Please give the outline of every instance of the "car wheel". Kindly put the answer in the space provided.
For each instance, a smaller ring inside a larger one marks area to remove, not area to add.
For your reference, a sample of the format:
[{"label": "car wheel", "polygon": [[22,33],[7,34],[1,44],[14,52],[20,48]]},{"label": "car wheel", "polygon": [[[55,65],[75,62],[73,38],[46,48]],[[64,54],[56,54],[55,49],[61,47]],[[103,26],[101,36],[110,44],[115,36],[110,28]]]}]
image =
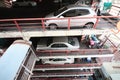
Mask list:
[{"label": "car wheel", "polygon": [[53,30],[57,29],[57,25],[55,24],[50,24],[49,26],[50,30]]},{"label": "car wheel", "polygon": [[94,25],[93,23],[87,23],[85,26],[85,28],[90,29],[92,29]]}]

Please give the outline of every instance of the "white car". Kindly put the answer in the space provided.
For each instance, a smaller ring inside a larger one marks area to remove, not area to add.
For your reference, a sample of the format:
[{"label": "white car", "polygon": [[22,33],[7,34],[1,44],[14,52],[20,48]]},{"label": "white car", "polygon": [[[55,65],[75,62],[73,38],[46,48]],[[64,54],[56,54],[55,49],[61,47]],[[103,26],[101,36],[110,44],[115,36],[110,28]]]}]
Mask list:
[{"label": "white car", "polygon": [[[83,27],[92,28],[93,26],[96,22],[96,18],[93,17],[97,15],[94,10],[93,10],[89,7],[74,5],[68,5],[70,6],[66,6],[61,8],[57,11],[47,15],[45,18],[46,18],[45,23],[46,27],[50,28],[51,29],[61,28],[64,27],[68,27],[68,18],[70,18],[70,27]],[[83,17],[85,18],[80,18]]]},{"label": "white car", "polygon": [[80,47],[79,41],[78,41],[77,37],[56,37],[52,38],[48,39],[50,38],[46,39],[48,38],[40,38],[39,42],[38,40],[36,51],[50,50],[70,50],[79,49]]},{"label": "white car", "polygon": [[19,0],[14,2],[13,1],[13,6],[36,6],[38,4],[34,1],[24,0]]},{"label": "white car", "polygon": [[74,63],[74,58],[51,58],[47,59],[42,59],[42,64],[70,64]]}]

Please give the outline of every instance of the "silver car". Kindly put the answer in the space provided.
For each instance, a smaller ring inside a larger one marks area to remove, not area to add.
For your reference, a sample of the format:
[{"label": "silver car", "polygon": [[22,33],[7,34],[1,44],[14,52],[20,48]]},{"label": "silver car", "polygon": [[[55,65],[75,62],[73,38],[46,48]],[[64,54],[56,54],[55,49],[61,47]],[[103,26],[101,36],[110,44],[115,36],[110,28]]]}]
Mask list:
[{"label": "silver car", "polygon": [[51,58],[47,59],[42,59],[42,64],[70,64],[74,63],[74,58]]},{"label": "silver car", "polygon": [[[96,16],[95,10],[94,12],[90,7],[85,7],[81,6],[81,7],[77,5],[68,5],[70,6],[66,6],[62,8],[57,11],[50,14],[45,17],[47,20],[45,22],[46,27],[50,28],[51,29],[61,28],[64,27],[68,27],[69,24],[67,23],[70,22],[70,27],[83,27],[92,28],[96,21],[96,18],[93,17]],[[70,21],[68,21],[68,18],[70,18]]]},{"label": "silver car", "polygon": [[55,37],[51,39],[50,37],[50,39],[42,38],[38,41],[36,51],[50,50],[75,50],[80,48],[80,45],[78,39],[75,37]]}]

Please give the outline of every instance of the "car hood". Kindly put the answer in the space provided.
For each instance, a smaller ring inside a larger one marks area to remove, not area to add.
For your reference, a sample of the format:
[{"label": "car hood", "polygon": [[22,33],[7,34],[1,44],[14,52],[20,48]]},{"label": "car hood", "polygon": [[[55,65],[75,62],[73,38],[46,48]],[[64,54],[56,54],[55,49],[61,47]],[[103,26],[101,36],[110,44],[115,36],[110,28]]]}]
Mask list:
[{"label": "car hood", "polygon": [[47,15],[46,14],[45,18],[56,18],[56,16],[54,16],[54,13],[51,13]]}]

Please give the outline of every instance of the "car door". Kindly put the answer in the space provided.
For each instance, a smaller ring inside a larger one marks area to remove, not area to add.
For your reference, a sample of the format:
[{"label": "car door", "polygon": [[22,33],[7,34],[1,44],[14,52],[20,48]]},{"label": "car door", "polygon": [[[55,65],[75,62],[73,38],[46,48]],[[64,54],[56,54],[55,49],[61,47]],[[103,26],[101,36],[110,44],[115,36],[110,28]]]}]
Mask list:
[{"label": "car door", "polygon": [[91,17],[90,11],[87,9],[76,9],[76,15],[78,15],[74,17],[77,18],[73,20],[72,19],[71,24],[74,23],[76,23],[74,25],[83,27],[84,25],[92,21],[91,20],[89,17]]},{"label": "car door", "polygon": [[[66,10],[61,16],[65,17],[63,18],[65,19],[61,21],[61,25],[59,26],[67,26],[67,28],[70,24],[70,26],[74,26],[76,24],[74,23],[73,25],[73,22],[71,18],[71,17],[75,17],[76,15],[75,11],[76,12],[73,8],[72,10]],[[69,21],[70,18],[70,23]]]},{"label": "car door", "polygon": [[[69,17],[73,17],[71,18],[70,19],[70,25],[71,27],[76,26],[76,27],[85,25],[86,23],[91,22],[90,20],[92,19],[86,18],[91,16],[89,15],[90,13],[88,9],[81,9],[77,8],[79,9],[72,9],[64,13],[63,16],[67,18]],[[67,23],[68,23],[68,22],[67,21]]]}]

